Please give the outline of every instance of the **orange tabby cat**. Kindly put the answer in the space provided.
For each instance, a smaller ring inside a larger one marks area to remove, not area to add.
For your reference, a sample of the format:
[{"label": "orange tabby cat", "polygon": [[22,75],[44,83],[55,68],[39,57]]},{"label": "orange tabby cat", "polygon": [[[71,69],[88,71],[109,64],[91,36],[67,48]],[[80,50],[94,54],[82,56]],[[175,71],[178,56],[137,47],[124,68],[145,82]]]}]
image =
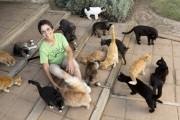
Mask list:
[{"label": "orange tabby cat", "polygon": [[84,65],[85,64],[89,61],[89,62],[100,61],[100,62],[105,60],[107,53],[99,50],[95,50],[97,51],[92,52],[89,54],[85,56],[83,56],[81,57],[81,61]]},{"label": "orange tabby cat", "polygon": [[100,68],[102,69],[106,69],[108,66],[113,65],[113,67],[116,67],[116,65],[118,62],[118,51],[117,46],[115,40],[115,36],[114,27],[112,24],[111,28],[112,26],[112,42],[111,42],[109,47],[108,50],[107,56],[105,60],[106,61],[104,61],[100,63]]},{"label": "orange tabby cat", "polygon": [[7,66],[11,66],[9,65],[13,66],[15,64],[15,60],[8,52],[0,50],[0,63],[3,63],[7,65]]},{"label": "orange tabby cat", "polygon": [[79,80],[79,79],[75,77],[71,78],[73,77],[66,79],[65,82],[72,88],[68,88],[65,84],[65,87],[62,87],[61,92],[64,98],[64,101],[65,105],[72,106],[72,107],[76,107],[85,106],[88,110],[90,107],[91,98],[90,95],[85,87],[83,82],[81,81],[83,80]]},{"label": "orange tabby cat", "polygon": [[5,90],[3,91],[8,92],[10,91],[6,88],[13,86],[11,85],[15,84],[17,85],[20,86],[22,82],[21,77],[16,76],[16,77],[2,76],[0,78],[0,89]]},{"label": "orange tabby cat", "polygon": [[129,70],[129,74],[132,80],[132,81],[129,82],[130,84],[135,85],[137,84],[136,77],[137,79],[138,74],[142,71],[143,76],[145,74],[144,70],[147,62],[148,63],[151,59],[151,53],[148,53],[139,58],[135,61],[134,62],[130,68]]}]

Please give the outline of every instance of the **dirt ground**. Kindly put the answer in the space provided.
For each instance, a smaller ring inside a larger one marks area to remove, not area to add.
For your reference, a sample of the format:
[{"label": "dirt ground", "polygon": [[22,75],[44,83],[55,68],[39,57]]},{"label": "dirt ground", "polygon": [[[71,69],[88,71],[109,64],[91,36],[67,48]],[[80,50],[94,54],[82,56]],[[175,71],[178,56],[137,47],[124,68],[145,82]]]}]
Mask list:
[{"label": "dirt ground", "polygon": [[134,0],[134,5],[127,20],[127,22],[133,23],[134,21],[136,25],[140,24],[142,25],[146,25],[154,27],[158,30],[159,33],[168,34],[166,35],[171,35],[175,36],[180,37],[180,22],[179,22],[165,18],[162,17],[158,15],[151,10],[147,4],[147,0]]}]

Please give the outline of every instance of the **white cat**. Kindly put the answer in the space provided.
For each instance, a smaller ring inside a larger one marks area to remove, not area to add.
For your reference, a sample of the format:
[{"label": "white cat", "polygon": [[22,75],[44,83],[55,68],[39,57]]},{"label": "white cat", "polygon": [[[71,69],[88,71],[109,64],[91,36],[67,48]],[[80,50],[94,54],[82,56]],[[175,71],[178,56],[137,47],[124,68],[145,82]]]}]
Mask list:
[{"label": "white cat", "polygon": [[94,15],[96,20],[97,18],[98,20],[98,14],[100,14],[102,12],[106,11],[106,8],[104,7],[85,7],[87,8],[83,8],[81,12],[81,16],[79,17],[84,17],[84,14],[87,14],[85,15],[89,18],[88,19],[92,20],[92,17],[91,19],[90,15]]}]

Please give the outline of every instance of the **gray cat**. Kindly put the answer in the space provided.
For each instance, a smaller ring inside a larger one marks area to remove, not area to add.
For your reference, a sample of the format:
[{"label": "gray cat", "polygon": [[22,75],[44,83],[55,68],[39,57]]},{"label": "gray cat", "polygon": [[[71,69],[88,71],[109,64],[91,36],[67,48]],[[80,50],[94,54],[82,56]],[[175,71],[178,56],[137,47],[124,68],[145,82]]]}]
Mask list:
[{"label": "gray cat", "polygon": [[[34,40],[31,40],[27,41],[19,42],[14,45],[13,52],[14,56],[19,57],[29,57],[30,55],[30,51],[35,48],[37,48],[37,45],[34,45],[34,44],[33,41]],[[31,46],[29,45],[33,45],[35,46]]]}]

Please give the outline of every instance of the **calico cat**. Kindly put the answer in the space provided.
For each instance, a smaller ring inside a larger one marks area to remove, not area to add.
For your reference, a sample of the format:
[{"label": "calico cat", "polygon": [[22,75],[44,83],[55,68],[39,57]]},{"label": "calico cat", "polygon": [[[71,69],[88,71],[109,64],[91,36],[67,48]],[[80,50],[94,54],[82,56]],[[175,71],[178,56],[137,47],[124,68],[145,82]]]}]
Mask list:
[{"label": "calico cat", "polygon": [[65,79],[65,82],[69,85],[64,85],[66,86],[62,87],[62,94],[64,98],[65,105],[72,106],[72,107],[76,107],[85,106],[88,110],[90,107],[91,98],[90,95],[85,87],[85,86],[82,80],[77,79],[79,78],[73,77],[69,77],[71,78]]},{"label": "calico cat", "polygon": [[89,60],[91,62],[96,61],[100,61],[101,62],[105,60],[107,53],[99,50],[95,50],[97,51],[94,51],[89,54],[85,56],[82,56],[81,59],[81,63],[86,64]]},{"label": "calico cat", "polygon": [[13,66],[14,65],[16,61],[8,52],[0,50],[0,63],[6,64],[8,66]]},{"label": "calico cat", "polygon": [[138,93],[145,99],[147,103],[150,108],[149,112],[151,113],[155,111],[156,106],[156,102],[162,103],[162,101],[158,100],[157,96],[155,95],[154,95],[153,91],[149,86],[145,84],[140,80],[136,78],[137,82],[137,84],[136,85],[132,85],[128,83],[131,81],[131,77],[130,77],[126,75],[121,72],[119,76],[118,77],[118,81],[123,82],[124,82],[128,85],[132,92],[129,94],[133,95],[137,93]]},{"label": "calico cat", "polygon": [[154,39],[155,41],[158,36],[158,32],[155,28],[147,26],[139,25],[134,27],[128,32],[121,32],[124,34],[128,34],[134,31],[136,37],[137,43],[138,44],[140,45],[141,44],[140,41],[140,37],[143,36],[147,36],[148,40],[148,45],[152,45],[150,44],[154,45]]},{"label": "calico cat", "polygon": [[116,65],[118,62],[118,51],[117,46],[115,40],[115,36],[114,27],[112,24],[112,41],[108,49],[108,50],[107,56],[105,60],[106,61],[100,62],[100,68],[102,69],[106,69],[108,66],[113,65],[113,67],[116,67]]},{"label": "calico cat", "polygon": [[132,81],[128,82],[131,84],[134,85],[138,84],[137,83],[136,79],[139,73],[140,73],[141,71],[144,76],[145,72],[144,70],[146,65],[151,59],[151,53],[148,53],[144,55],[139,58],[135,61],[134,61],[129,70],[130,78],[131,76]]},{"label": "calico cat", "polygon": [[96,61],[92,62],[87,62],[86,69],[85,67],[86,74],[86,78],[85,79],[87,84],[89,85],[96,84],[96,82],[94,78],[96,77],[98,68],[99,68],[99,61]]},{"label": "calico cat", "polygon": [[57,90],[53,87],[49,86],[41,87],[39,83],[35,81],[31,80],[28,80],[28,83],[31,84],[36,85],[38,89],[38,91],[43,100],[45,101],[50,108],[53,108],[53,104],[54,105],[58,108],[59,112],[62,112],[62,110],[64,107],[64,99],[59,91]]},{"label": "calico cat", "polygon": [[[116,40],[116,44],[118,48],[119,57],[120,59],[120,55],[121,55],[124,61],[124,64],[126,64],[125,54],[126,52],[129,48],[124,45],[123,42],[117,39],[114,40]],[[105,45],[109,46],[111,42],[111,39],[101,39],[101,46]]]},{"label": "calico cat", "polygon": [[166,63],[163,58],[162,56],[161,59],[160,59],[155,63],[159,66],[155,69],[155,73],[152,73],[150,79],[150,84],[153,88],[153,91],[156,96],[156,89],[158,89],[157,99],[158,97],[159,99],[162,95],[162,88],[166,80],[166,76],[167,76],[169,72],[168,67]]},{"label": "calico cat", "polygon": [[0,79],[0,89],[1,89],[5,92],[9,92],[8,86],[9,87],[10,87],[14,84],[20,86],[22,84],[22,80],[20,76],[11,77],[9,76],[1,76]]},{"label": "calico cat", "polygon": [[85,7],[87,8],[83,8],[81,11],[81,13],[80,17],[84,17],[85,13],[86,14],[87,18],[91,20],[93,19],[89,16],[91,15],[94,15],[96,20],[97,18],[98,20],[98,14],[102,13],[102,12],[106,11],[106,8],[104,7]]},{"label": "calico cat", "polygon": [[[19,42],[14,45],[13,52],[14,56],[19,57],[29,57],[30,55],[30,51],[33,49],[37,48],[37,45],[32,46],[30,46],[30,42],[31,41],[22,41],[24,42]],[[32,42],[31,44],[32,45]]]},{"label": "calico cat", "polygon": [[99,38],[101,37],[99,32],[97,31],[99,30],[103,30],[103,35],[105,36],[106,35],[106,31],[109,31],[110,27],[111,29],[112,24],[110,24],[106,21],[107,22],[97,22],[93,24],[92,28],[92,32],[91,36],[94,35],[96,35],[97,34]]}]

